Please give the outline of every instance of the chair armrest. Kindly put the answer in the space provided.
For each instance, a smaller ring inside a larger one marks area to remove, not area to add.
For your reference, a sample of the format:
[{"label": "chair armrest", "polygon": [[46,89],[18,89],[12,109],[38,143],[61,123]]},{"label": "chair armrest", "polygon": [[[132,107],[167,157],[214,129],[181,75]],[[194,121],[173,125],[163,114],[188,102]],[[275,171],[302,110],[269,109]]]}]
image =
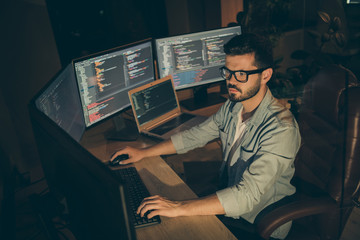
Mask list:
[{"label": "chair armrest", "polygon": [[279,227],[284,224],[292,220],[298,219],[306,216],[315,215],[327,212],[337,207],[337,206],[334,200],[328,197],[323,197],[321,198],[315,198],[299,200],[294,201],[276,208],[265,215],[257,221],[256,228],[257,233],[264,239],[269,239],[271,234]]}]

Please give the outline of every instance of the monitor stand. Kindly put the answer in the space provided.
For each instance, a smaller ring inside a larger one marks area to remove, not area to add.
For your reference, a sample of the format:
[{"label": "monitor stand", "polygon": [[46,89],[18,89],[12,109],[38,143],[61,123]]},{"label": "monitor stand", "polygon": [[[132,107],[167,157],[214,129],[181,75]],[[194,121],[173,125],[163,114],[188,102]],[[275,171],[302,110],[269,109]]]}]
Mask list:
[{"label": "monitor stand", "polygon": [[109,140],[122,141],[135,141],[139,137],[139,133],[136,125],[133,121],[126,119],[121,115],[119,115],[112,118],[114,129],[111,130],[105,133],[105,137]]},{"label": "monitor stand", "polygon": [[198,110],[199,109],[213,105],[225,102],[226,98],[222,97],[219,92],[209,93],[207,91],[207,86],[198,86],[200,87],[196,87],[193,89],[193,93],[194,97],[192,98],[181,101],[181,105],[190,111]]}]

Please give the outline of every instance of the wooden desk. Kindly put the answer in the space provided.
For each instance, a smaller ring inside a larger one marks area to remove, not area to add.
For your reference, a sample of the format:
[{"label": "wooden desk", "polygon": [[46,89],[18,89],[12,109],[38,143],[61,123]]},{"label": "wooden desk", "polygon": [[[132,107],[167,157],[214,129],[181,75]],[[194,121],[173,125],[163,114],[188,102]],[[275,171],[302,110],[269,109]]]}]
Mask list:
[{"label": "wooden desk", "polygon": [[[216,216],[195,216],[191,217],[181,217],[173,218],[161,217],[161,224],[144,228],[137,229],[136,232],[138,240],[147,239],[181,240],[212,239],[216,240],[221,239],[236,239],[232,234],[221,222]],[[151,157],[134,164],[151,195],[159,194],[172,200],[181,200],[197,198],[197,196],[166,163],[161,157]],[[156,143],[148,138],[140,137],[138,141],[132,142],[127,142],[107,141],[104,136],[104,132],[112,127],[111,122],[102,124],[102,126],[97,127],[86,132],[82,141],[82,145],[88,149],[91,153],[101,160],[105,162],[109,160],[110,156],[115,150],[127,145],[138,147],[145,147]]]},{"label": "wooden desk", "polygon": [[[226,227],[214,216],[194,216],[192,217],[181,217],[173,218],[161,217],[162,223],[152,227],[137,229],[136,231],[138,239],[212,239],[216,240],[221,239],[236,239]],[[197,196],[160,157],[152,157],[135,164],[138,171],[149,191],[152,195],[157,194],[168,197],[169,199],[176,200],[183,200],[197,198]]]}]

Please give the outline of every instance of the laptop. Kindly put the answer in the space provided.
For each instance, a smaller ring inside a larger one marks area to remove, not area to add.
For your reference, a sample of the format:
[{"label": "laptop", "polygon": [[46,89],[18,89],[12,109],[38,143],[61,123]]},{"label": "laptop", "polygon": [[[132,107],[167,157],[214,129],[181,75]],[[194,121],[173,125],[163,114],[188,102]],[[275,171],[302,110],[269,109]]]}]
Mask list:
[{"label": "laptop", "polygon": [[171,75],[133,89],[128,92],[133,112],[139,133],[164,140],[169,138],[174,134],[188,129],[199,124],[208,118],[206,117],[182,112],[179,103],[175,90],[172,77]]}]

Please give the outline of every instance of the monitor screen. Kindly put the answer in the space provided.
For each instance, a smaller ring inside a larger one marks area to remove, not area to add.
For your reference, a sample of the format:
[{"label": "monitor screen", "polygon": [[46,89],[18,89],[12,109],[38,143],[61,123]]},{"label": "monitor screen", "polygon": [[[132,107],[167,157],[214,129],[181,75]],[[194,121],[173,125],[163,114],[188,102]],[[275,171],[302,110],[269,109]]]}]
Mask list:
[{"label": "monitor screen", "polygon": [[44,88],[36,98],[35,103],[37,108],[46,115],[65,131],[74,139],[79,142],[83,134],[85,127],[80,100],[78,93],[75,77],[72,64],[69,64],[56,75]]},{"label": "monitor screen", "polygon": [[137,116],[137,118],[139,125],[143,125],[155,119],[163,116],[167,116],[166,113],[173,114],[179,107],[172,83],[171,78],[161,80],[157,81],[152,85],[145,88],[142,87],[138,90],[131,94],[131,100],[134,105],[134,111]]},{"label": "monitor screen", "polygon": [[[49,194],[56,197],[59,202],[64,205],[65,212],[59,216],[63,216],[62,220],[67,221],[65,225],[77,239],[81,240],[98,239],[122,239],[131,240],[136,239],[136,235],[134,227],[130,220],[128,213],[130,211],[126,186],[119,177],[116,177],[110,169],[81,145],[67,134],[47,116],[41,113],[32,100],[29,106],[30,117],[44,174],[49,188]],[[56,223],[50,222],[45,222],[47,226]]]},{"label": "monitor screen", "polygon": [[109,50],[79,59],[73,61],[74,67],[81,100],[84,117],[86,126],[88,127],[100,121],[110,117],[122,110],[130,106],[130,103],[127,92],[129,90],[144,84],[154,81],[154,72],[152,48],[151,40],[145,40],[143,41],[134,43],[124,46]]},{"label": "monitor screen", "polygon": [[239,25],[235,27],[225,28],[176,36],[158,39],[155,39],[157,60],[160,78],[162,78],[168,75],[172,75],[173,77],[175,87],[177,90],[224,80],[219,73],[219,67],[225,65],[225,55],[223,51],[223,45],[234,36],[241,34],[241,29]]},{"label": "monitor screen", "polygon": [[346,0],[346,3],[349,4],[360,4],[360,0]]}]

